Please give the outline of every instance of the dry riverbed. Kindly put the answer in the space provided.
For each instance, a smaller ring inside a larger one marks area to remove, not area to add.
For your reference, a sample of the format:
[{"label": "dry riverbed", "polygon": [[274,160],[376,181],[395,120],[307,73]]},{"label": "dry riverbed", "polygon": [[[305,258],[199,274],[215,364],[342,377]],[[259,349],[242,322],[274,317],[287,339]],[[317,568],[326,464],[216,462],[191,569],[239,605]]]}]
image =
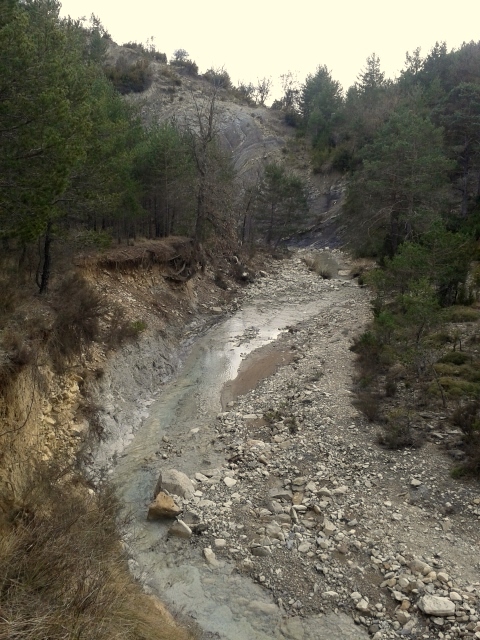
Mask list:
[{"label": "dry riverbed", "polygon": [[[385,451],[376,444],[377,426],[368,424],[352,405],[353,353],[349,350],[353,337],[362,331],[370,315],[368,293],[348,277],[349,262],[339,253],[334,254],[341,265],[338,279],[324,280],[306,268],[300,251],[273,276],[260,277],[250,288],[241,306],[253,305],[258,322],[244,329],[234,345],[237,350],[254,343],[264,318],[283,305],[298,305],[298,314],[271,344],[246,356],[234,381],[223,387],[223,408],[218,394],[194,405],[192,418],[176,417],[167,431],[164,412],[151,420],[144,440],[153,450],[145,457],[141,428],[112,471],[120,493],[134,510],[134,525],[125,533],[133,570],[146,585],[196,619],[210,637],[319,640],[405,637],[451,639],[462,637],[480,638],[480,554],[480,486],[452,480],[449,476],[450,461],[432,442],[417,450]],[[171,468],[186,474],[190,481],[172,493],[181,512],[176,525],[167,520],[144,520],[158,476]],[[198,385],[186,385],[180,405],[193,403]],[[203,598],[212,590],[212,613],[188,585],[195,583]],[[318,299],[322,304],[305,316],[302,311]],[[220,601],[229,614],[215,619]],[[141,482],[134,481],[134,473],[141,473]]]}]

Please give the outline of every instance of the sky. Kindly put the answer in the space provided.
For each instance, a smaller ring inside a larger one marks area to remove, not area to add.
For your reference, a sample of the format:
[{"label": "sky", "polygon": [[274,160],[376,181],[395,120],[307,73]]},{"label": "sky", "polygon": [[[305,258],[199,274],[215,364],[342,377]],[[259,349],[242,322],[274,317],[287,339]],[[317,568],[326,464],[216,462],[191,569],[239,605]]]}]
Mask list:
[{"label": "sky", "polygon": [[370,54],[374,52],[380,57],[381,67],[389,78],[395,78],[404,66],[406,52],[421,46],[421,55],[426,55],[436,41],[446,41],[448,49],[457,48],[464,42],[480,40],[480,0],[462,0],[460,6],[450,0],[404,0],[395,3],[384,0],[346,0],[342,2],[258,0],[244,0],[237,4],[216,0],[183,0],[178,2],[155,0],[135,0],[128,2],[113,0],[62,0],[62,14],[75,18],[88,17],[94,12],[117,44],[132,41],[144,43],[153,36],[156,49],[171,58],[174,50],[184,48],[198,65],[201,74],[209,68],[225,67],[234,84],[253,82],[265,77],[271,77],[274,84],[274,97],[281,97],[279,76],[291,70],[301,82],[320,65],[326,65],[345,90],[354,83]]}]

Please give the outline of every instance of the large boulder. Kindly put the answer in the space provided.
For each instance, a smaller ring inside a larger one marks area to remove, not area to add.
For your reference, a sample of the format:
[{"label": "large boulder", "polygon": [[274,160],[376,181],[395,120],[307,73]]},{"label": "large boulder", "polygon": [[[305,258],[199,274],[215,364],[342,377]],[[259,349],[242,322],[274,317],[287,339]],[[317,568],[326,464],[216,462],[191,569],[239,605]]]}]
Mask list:
[{"label": "large boulder", "polygon": [[419,607],[425,614],[437,617],[443,617],[455,615],[455,604],[448,598],[431,595],[424,595],[419,602]]},{"label": "large boulder", "polygon": [[194,492],[194,488],[193,484],[186,474],[175,469],[161,471],[155,490],[155,496],[157,496],[162,490],[180,497],[191,498]]},{"label": "large boulder", "polygon": [[176,503],[173,498],[162,491],[160,491],[153,502],[149,505],[147,519],[149,520],[153,520],[165,518],[175,518],[180,514],[182,510]]}]

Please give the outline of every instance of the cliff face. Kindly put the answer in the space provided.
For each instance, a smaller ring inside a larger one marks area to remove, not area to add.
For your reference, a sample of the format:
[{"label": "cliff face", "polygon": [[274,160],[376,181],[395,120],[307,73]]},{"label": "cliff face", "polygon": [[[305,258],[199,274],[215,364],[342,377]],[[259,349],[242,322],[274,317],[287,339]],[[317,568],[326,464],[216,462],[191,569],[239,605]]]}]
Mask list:
[{"label": "cliff face", "polygon": [[[224,89],[218,89],[215,113],[216,129],[225,148],[231,153],[235,170],[240,177],[256,171],[257,166],[280,157],[288,139],[292,137],[293,129],[285,124],[283,114],[258,105],[250,105],[237,99],[233,93]],[[158,62],[152,60],[150,67],[152,82],[149,88],[141,93],[127,95],[127,100],[141,105],[142,117],[145,123],[160,122],[175,119],[180,126],[184,123],[192,127],[197,127],[197,108],[203,109],[212,97],[213,85],[203,77],[186,75],[181,68]],[[134,64],[140,57],[139,53],[131,49],[110,43],[107,55],[107,64],[114,66],[121,59],[128,65]]]}]

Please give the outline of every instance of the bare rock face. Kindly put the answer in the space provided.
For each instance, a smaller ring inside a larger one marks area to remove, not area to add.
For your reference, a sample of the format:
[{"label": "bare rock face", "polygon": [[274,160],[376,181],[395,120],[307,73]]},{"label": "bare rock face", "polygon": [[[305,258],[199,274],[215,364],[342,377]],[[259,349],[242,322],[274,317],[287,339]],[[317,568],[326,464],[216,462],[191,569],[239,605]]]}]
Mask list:
[{"label": "bare rock face", "polygon": [[149,505],[147,519],[150,520],[154,520],[164,518],[175,518],[180,514],[182,510],[176,503],[173,498],[162,491],[160,491],[153,502]]},{"label": "bare rock face", "polygon": [[194,491],[194,487],[191,481],[186,474],[175,469],[161,471],[155,490],[155,496],[157,496],[162,490],[183,498],[192,498]]}]

